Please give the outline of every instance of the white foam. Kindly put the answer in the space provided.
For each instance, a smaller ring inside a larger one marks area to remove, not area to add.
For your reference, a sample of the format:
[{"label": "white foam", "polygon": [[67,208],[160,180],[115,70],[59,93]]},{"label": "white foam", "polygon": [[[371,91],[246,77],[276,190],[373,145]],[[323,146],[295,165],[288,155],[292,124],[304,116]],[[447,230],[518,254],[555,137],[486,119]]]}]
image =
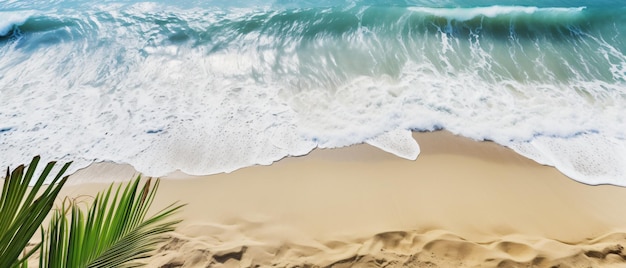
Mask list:
[{"label": "white foam", "polygon": [[620,140],[597,133],[586,133],[567,138],[541,136],[526,142],[515,142],[507,145],[517,152],[542,164],[553,166],[569,177],[584,183],[593,185],[602,184],[610,184],[626,186],[626,182],[623,177],[626,172],[626,140]]},{"label": "white foam", "polygon": [[404,129],[397,129],[390,131],[386,132],[374,138],[366,140],[365,142],[382,150],[393,154],[397,156],[411,160],[415,160],[418,156],[420,152],[420,149],[418,144],[412,136],[412,132],[408,130]]}]

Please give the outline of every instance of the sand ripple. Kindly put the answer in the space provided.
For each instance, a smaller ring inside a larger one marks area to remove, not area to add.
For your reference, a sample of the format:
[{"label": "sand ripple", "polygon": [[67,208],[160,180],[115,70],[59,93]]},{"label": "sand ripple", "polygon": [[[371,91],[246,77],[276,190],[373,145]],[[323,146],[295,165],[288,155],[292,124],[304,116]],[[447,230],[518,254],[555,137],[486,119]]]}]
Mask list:
[{"label": "sand ripple", "polygon": [[444,230],[414,231],[399,231],[380,233],[369,237],[320,242],[314,241],[299,243],[270,244],[261,242],[238,231],[239,227],[208,225],[191,225],[173,235],[161,245],[157,255],[146,261],[149,267],[319,267],[341,268],[346,267],[624,267],[626,263],[626,253],[623,245],[626,245],[626,233],[619,232],[611,233],[578,243],[566,243],[543,238],[520,235],[509,235],[490,241],[472,241]]}]

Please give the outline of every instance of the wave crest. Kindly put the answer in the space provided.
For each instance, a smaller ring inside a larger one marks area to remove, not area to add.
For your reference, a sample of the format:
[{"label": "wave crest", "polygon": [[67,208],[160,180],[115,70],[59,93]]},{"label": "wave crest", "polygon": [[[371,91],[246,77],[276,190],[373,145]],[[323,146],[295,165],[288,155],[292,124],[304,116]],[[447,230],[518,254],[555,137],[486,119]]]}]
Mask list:
[{"label": "wave crest", "polygon": [[453,20],[464,21],[470,20],[479,17],[487,17],[492,18],[502,16],[507,16],[511,17],[525,14],[528,15],[534,14],[544,16],[561,17],[564,15],[574,16],[579,15],[587,7],[573,7],[569,8],[555,7],[541,7],[543,8],[532,6],[503,6],[495,5],[495,6],[464,8],[443,8],[421,7],[410,7],[409,10],[420,13],[424,13]]},{"label": "wave crest", "polygon": [[29,18],[35,14],[35,11],[26,10],[24,11],[0,11],[0,37],[5,36],[11,34],[14,28],[23,25]]}]

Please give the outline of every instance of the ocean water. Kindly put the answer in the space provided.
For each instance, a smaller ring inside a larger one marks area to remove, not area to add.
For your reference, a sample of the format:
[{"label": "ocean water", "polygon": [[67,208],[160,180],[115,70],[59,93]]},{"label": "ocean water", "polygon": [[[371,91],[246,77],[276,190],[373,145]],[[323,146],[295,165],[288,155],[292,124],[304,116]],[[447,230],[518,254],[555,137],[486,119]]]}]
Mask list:
[{"label": "ocean water", "polygon": [[74,170],[100,160],[128,163],[147,175],[159,176],[178,169],[194,175],[227,172],[255,164],[269,164],[287,156],[305,155],[316,147],[333,148],[365,142],[407,159],[419,158],[419,146],[411,137],[411,131],[447,130],[472,139],[494,141],[540,163],[552,166],[581,183],[626,185],[626,3],[619,1],[422,1],[367,0],[323,1],[294,0],[262,1],[246,0],[218,1],[0,0],[0,166],[27,163],[33,155],[41,154],[47,160],[74,161]]}]

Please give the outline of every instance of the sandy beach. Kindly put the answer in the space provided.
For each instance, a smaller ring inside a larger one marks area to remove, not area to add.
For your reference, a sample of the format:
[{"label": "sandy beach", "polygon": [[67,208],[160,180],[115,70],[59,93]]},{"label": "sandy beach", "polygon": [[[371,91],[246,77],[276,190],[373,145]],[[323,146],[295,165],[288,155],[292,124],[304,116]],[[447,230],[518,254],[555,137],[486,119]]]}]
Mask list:
[{"label": "sandy beach", "polygon": [[[626,267],[626,219],[626,188],[607,185],[589,186],[571,180],[553,168],[540,165],[494,143],[473,141],[444,131],[415,133],[414,138],[420,143],[421,153],[416,162],[402,159],[365,144],[337,149],[318,149],[303,157],[290,157],[268,166],[247,167],[231,173],[206,176],[190,176],[176,172],[164,178],[153,208],[161,208],[175,201],[188,204],[178,216],[185,220],[160,248],[153,258],[146,260],[148,267]],[[106,187],[105,180],[127,180],[137,175],[132,167],[120,164],[98,163],[76,173],[60,195],[85,198]]]},{"label": "sandy beach", "polygon": [[[0,204],[0,268],[7,268],[20,251],[32,267],[38,267],[38,257],[71,243],[75,246],[66,259],[81,255],[100,263],[104,258],[134,255],[148,268],[201,267],[231,268],[464,267],[626,267],[626,0],[619,1],[381,0],[320,1],[300,0],[260,1],[29,0],[0,0],[0,165],[25,176],[22,184],[7,180],[3,198]],[[41,234],[56,218],[48,210],[55,201],[59,212],[78,212],[61,205],[78,204],[86,210],[100,191],[139,178],[155,181],[141,174],[160,176],[157,195],[134,195],[139,205],[120,205],[105,217],[124,227],[94,223],[78,230],[94,230],[94,240],[71,234],[72,241],[37,251]],[[152,210],[155,214],[173,204],[185,205],[172,221],[142,229],[153,235],[172,230],[156,242],[157,250],[149,257],[129,251],[144,234],[130,230],[154,196]],[[39,186],[53,181],[62,164],[46,170],[45,162],[71,162],[62,191],[42,191]],[[104,248],[121,233],[131,235],[98,258],[88,247]],[[29,183],[43,198],[30,195],[18,203]],[[23,164],[35,164],[21,174]],[[111,237],[99,230],[113,230]]]}]

